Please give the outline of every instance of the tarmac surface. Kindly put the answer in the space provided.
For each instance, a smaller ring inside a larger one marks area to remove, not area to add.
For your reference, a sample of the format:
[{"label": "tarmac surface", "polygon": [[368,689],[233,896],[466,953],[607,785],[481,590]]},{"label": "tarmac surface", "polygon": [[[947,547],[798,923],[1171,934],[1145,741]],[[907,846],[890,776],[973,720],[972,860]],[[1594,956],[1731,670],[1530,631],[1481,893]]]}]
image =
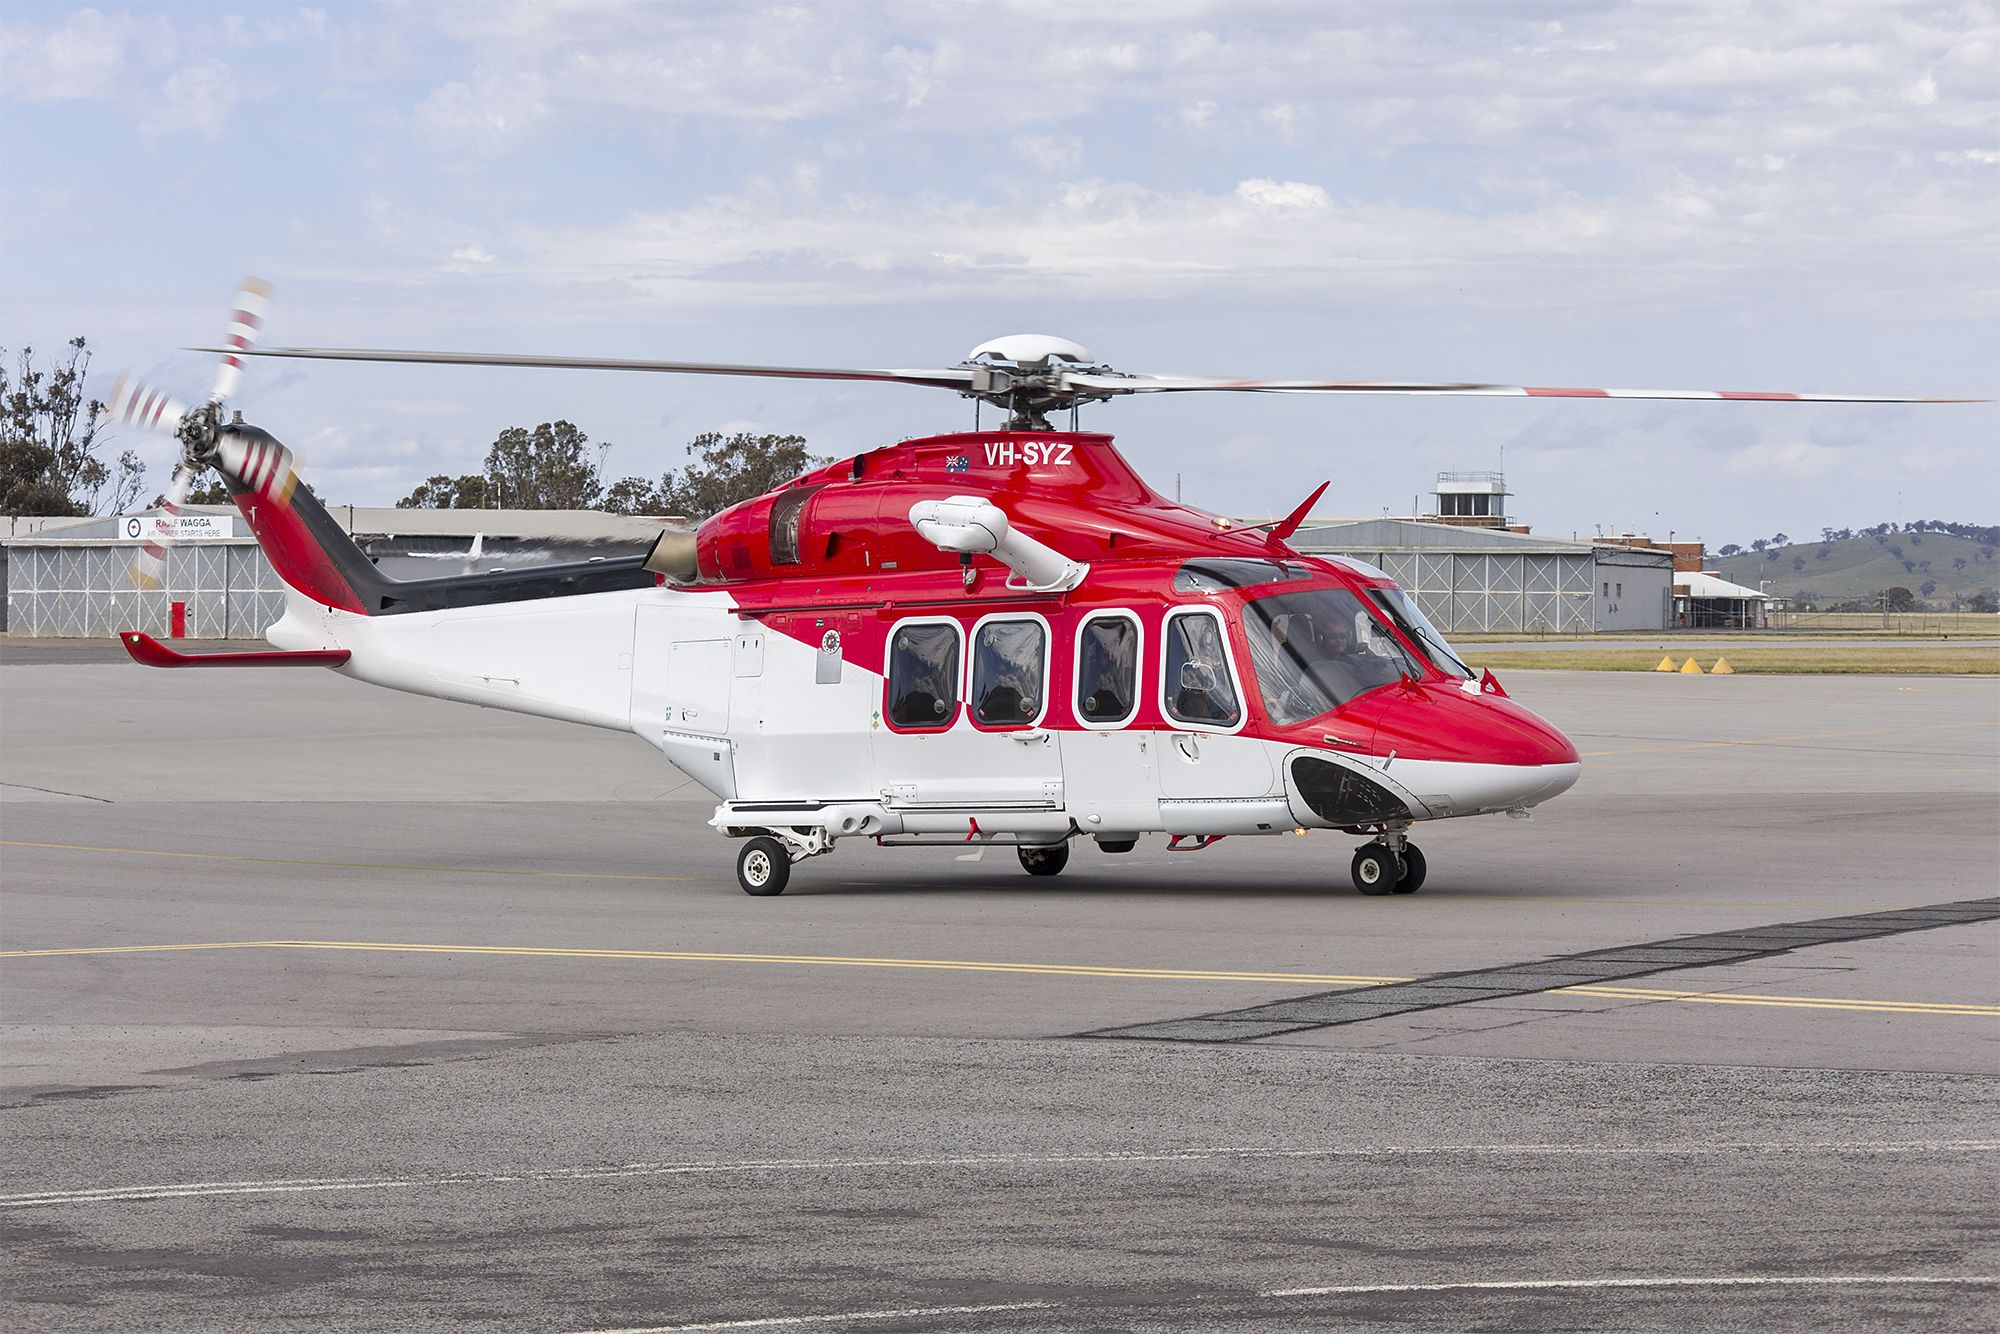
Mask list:
[{"label": "tarmac surface", "polygon": [[[704,798],[637,739],[376,691],[325,672],[146,672],[106,650],[0,648],[0,1303],[9,1330],[774,1328],[786,1330],[1739,1329],[1990,1329],[2000,1324],[2000,923],[1959,905],[2000,895],[2000,679],[1506,673],[1509,690],[1568,731],[1586,758],[1580,785],[1524,822],[1488,818],[1420,828],[1431,877],[1415,897],[1361,898],[1347,884],[1348,837],[1231,839],[1202,854],[1077,852],[1059,880],[1029,879],[1001,849],[978,860],[854,845],[798,867],[782,898],[741,895]],[[1693,938],[1734,942],[1730,960],[1592,984],[1565,961]],[[1231,1042],[1086,1035],[1273,1007],[1339,1020]],[[1359,1015],[1370,985],[1435,997],[1445,974],[1515,978],[1493,998]],[[1894,934],[1803,942],[1796,924],[1904,909]]]}]

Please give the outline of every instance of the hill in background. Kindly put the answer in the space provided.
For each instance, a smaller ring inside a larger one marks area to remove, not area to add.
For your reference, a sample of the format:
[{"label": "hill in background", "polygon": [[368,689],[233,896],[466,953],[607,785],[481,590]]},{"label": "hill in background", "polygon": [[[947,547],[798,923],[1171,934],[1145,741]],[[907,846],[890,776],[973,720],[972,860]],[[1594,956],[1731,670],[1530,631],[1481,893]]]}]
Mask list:
[{"label": "hill in background", "polygon": [[2000,528],[1924,521],[1899,529],[1890,523],[1864,530],[1823,530],[1822,541],[1761,540],[1747,551],[1730,546],[1711,554],[1709,566],[1727,580],[1765,591],[1825,609],[1839,602],[1875,599],[1884,589],[1907,588],[1916,601],[1936,610],[1960,609],[1982,592],[1992,597],[2000,588]]}]

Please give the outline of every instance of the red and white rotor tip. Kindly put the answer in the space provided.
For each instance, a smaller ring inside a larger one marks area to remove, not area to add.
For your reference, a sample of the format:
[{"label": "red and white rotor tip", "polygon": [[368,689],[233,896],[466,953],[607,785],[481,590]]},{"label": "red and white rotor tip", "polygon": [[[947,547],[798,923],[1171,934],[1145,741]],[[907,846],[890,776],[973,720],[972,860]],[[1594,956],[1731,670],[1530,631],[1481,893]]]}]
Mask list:
[{"label": "red and white rotor tip", "polygon": [[108,405],[109,416],[116,423],[172,433],[177,431],[188,410],[187,405],[159,390],[128,375],[121,375],[115,383]]},{"label": "red and white rotor tip", "polygon": [[238,292],[224,344],[232,350],[223,353],[211,391],[210,402],[219,404],[232,396],[240,385],[242,374],[242,363],[236,353],[253,347],[260,339],[272,292],[272,284],[257,278],[246,276]]},{"label": "red and white rotor tip", "polygon": [[173,540],[175,528],[195,476],[195,470],[182,463],[176,467],[160,507],[162,513],[150,521],[150,531],[145,534],[137,551],[132,572],[132,583],[143,590],[157,590],[166,587],[167,543]]}]

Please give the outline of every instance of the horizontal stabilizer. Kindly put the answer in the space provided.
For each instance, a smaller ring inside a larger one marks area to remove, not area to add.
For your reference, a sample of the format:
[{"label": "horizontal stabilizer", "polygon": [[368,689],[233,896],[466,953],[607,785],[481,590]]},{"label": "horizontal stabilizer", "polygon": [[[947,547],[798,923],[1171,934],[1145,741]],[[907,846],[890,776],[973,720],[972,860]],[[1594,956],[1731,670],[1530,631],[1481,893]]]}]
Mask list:
[{"label": "horizontal stabilizer", "polygon": [[129,631],[121,633],[120,641],[134,660],[143,665],[162,668],[209,667],[339,667],[349,660],[350,652],[344,649],[287,651],[271,650],[185,654],[169,648],[145,632]]}]

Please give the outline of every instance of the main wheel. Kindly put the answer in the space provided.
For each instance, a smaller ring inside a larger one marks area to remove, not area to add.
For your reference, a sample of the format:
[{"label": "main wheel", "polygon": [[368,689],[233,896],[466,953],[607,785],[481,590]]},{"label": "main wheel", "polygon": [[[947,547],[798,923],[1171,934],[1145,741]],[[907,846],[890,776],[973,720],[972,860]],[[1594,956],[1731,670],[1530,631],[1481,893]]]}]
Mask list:
[{"label": "main wheel", "polygon": [[1405,842],[1402,852],[1403,872],[1393,891],[1398,894],[1413,894],[1424,884],[1427,867],[1424,856],[1415,844]]},{"label": "main wheel", "polygon": [[773,896],[783,893],[789,880],[790,857],[785,845],[778,840],[767,836],[757,836],[745,841],[737,860],[737,874],[740,887],[752,896]]},{"label": "main wheel", "polygon": [[1364,895],[1383,895],[1391,893],[1401,876],[1401,869],[1395,855],[1386,845],[1379,842],[1370,842],[1357,849],[1351,865],[1351,873],[1355,887]]},{"label": "main wheel", "polygon": [[1053,876],[1061,872],[1066,865],[1069,855],[1068,845],[1064,843],[1046,847],[1022,847],[1017,849],[1021,864],[1029,874],[1037,876]]}]

